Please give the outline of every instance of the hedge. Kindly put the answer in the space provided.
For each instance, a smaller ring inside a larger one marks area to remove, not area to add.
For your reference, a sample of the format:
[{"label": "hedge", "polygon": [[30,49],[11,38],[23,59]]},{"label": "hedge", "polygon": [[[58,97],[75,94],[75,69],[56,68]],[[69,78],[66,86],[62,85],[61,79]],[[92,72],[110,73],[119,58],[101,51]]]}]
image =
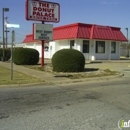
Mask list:
[{"label": "hedge", "polygon": [[39,52],[37,50],[29,48],[18,48],[20,49],[15,49],[13,53],[13,60],[15,64],[20,65],[36,65],[39,61]]},{"label": "hedge", "polygon": [[84,70],[85,62],[85,58],[84,56],[80,51],[72,49],[63,49],[58,51],[53,55],[52,60],[53,71],[62,72],[82,72]]},{"label": "hedge", "polygon": [[[6,48],[8,49],[4,49],[4,58],[5,56],[4,61],[8,61],[9,60],[11,56],[11,52],[10,48]],[[0,48],[0,60],[2,60],[3,56],[3,48]]]}]

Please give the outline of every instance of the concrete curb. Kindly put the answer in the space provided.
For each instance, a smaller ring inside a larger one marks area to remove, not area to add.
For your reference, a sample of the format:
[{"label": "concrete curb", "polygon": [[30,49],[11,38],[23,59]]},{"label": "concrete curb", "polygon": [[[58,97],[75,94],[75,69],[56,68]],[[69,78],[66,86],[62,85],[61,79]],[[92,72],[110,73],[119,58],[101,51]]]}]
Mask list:
[{"label": "concrete curb", "polygon": [[114,78],[120,78],[124,76],[124,75],[122,72],[121,74],[112,76],[98,77],[90,78],[76,79],[68,80],[67,82],[67,80],[63,82],[62,81],[58,82],[60,81],[53,81],[50,83],[57,84],[66,84],[71,83],[84,82],[98,80],[98,81],[101,80],[106,80],[104,79],[108,80]]},{"label": "concrete curb", "polygon": [[52,83],[46,82],[39,82],[41,83],[36,83],[22,84],[16,84],[4,85],[0,85],[0,88],[9,88],[7,87],[13,88],[26,87],[34,87],[40,85],[52,85]]},{"label": "concrete curb", "polygon": [[106,76],[102,77],[104,76],[98,77],[89,78],[75,79],[67,79],[67,78],[63,81],[64,80],[58,81],[48,81],[37,83],[22,84],[14,84],[4,85],[0,85],[0,88],[6,88],[10,87],[11,88],[26,87],[31,87],[29,86],[34,87],[35,87],[39,85],[45,85],[43,86],[48,85],[64,84],[75,83],[80,82],[84,82],[96,80],[109,80],[110,79],[123,77],[124,75],[125,74],[121,73],[117,75],[112,76],[114,75],[110,76]]},{"label": "concrete curb", "polygon": [[96,61],[86,62],[86,64],[96,64],[109,63],[130,63],[130,60],[124,60],[120,61]]},{"label": "concrete curb", "polygon": [[71,79],[66,79],[65,81],[59,80],[61,81],[55,81],[49,82],[49,81],[37,83],[23,84],[16,84],[4,85],[0,85],[0,88],[8,88],[8,87],[12,88],[27,87],[34,87],[40,85],[45,85],[43,86],[48,85],[53,85],[64,84],[75,83],[80,82],[84,82],[91,81],[89,82],[97,80],[99,81],[100,80],[107,80],[115,78],[120,78],[124,76],[124,75],[125,74],[121,73],[118,75],[111,76],[99,77],[88,78],[78,79],[73,79],[69,80]]}]

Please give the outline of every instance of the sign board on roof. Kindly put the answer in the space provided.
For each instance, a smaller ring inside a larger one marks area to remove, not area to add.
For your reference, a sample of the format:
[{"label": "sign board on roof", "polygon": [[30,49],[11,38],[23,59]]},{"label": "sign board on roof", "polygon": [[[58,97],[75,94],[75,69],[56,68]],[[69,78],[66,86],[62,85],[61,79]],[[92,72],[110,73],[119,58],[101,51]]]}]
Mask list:
[{"label": "sign board on roof", "polygon": [[40,24],[36,23],[38,24],[33,24],[33,28],[34,40],[43,40],[52,41],[53,39],[53,25],[51,24]]},{"label": "sign board on roof", "polygon": [[56,23],[60,21],[60,5],[57,3],[43,1],[37,0],[26,0],[26,19],[28,20],[41,21],[48,22],[52,22]]}]

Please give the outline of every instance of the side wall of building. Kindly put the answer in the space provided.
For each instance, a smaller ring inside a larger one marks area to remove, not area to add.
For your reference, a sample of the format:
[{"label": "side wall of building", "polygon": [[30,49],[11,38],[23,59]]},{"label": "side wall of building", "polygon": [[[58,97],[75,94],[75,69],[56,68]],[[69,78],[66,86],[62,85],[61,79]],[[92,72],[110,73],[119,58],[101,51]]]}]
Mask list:
[{"label": "side wall of building", "polygon": [[[85,57],[86,60],[113,60],[120,59],[120,43],[122,42],[117,41],[116,44],[116,48],[115,53],[111,53],[111,42],[113,42],[109,40],[105,40],[105,47],[105,52],[103,53],[96,53],[96,41],[104,41],[104,40],[86,40],[88,41],[89,41],[89,51],[87,53],[83,53],[83,46],[83,40],[85,40],[87,39],[70,39],[73,40],[74,40],[74,46],[72,46],[72,49],[76,49],[80,51],[81,52],[82,52]],[[44,51],[44,58],[48,58],[51,59],[53,57],[54,53],[58,51],[58,50],[70,48],[70,40],[67,39],[68,40],[59,40],[53,41],[49,43],[49,49]],[[40,56],[41,58],[41,44],[33,43],[26,43],[25,46],[27,48],[31,48],[35,49],[39,51]]]}]

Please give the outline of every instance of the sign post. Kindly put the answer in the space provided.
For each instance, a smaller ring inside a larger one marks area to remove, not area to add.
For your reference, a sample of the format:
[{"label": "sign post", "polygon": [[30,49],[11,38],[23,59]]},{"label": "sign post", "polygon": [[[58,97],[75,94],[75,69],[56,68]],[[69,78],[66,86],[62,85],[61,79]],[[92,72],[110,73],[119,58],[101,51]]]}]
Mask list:
[{"label": "sign post", "polygon": [[12,37],[11,50],[11,78],[10,76],[11,80],[13,80],[13,46],[15,39],[15,33],[13,29],[12,31]]},{"label": "sign post", "polygon": [[[57,3],[44,1],[38,0],[26,0],[26,20],[41,21],[44,26],[44,22],[51,22],[58,23],[60,20],[60,5]],[[49,34],[45,34],[46,29],[45,31],[39,30],[42,32],[41,34],[37,32],[35,32],[37,28],[37,25],[36,27],[34,26],[33,28],[34,32],[33,30],[34,35],[34,39],[40,40],[42,41],[41,52],[42,55],[41,60],[41,66],[44,66],[44,40],[50,41],[51,40],[53,39],[45,35],[49,35]],[[51,35],[52,35],[53,30],[50,34]],[[41,36],[38,35],[40,34]],[[44,30],[44,28],[42,29]]]},{"label": "sign post", "polygon": [[48,41],[52,41],[53,39],[53,25],[51,24],[44,24],[44,22],[41,23],[43,24],[33,24],[33,32],[34,40],[41,40],[42,41],[41,50],[42,59],[41,60],[41,66],[44,66],[44,40]]},{"label": "sign post", "polygon": [[[41,66],[44,66],[44,40],[42,40],[42,48],[41,46],[42,51],[42,55],[41,62]],[[41,23],[44,24],[44,22]]]},{"label": "sign post", "polygon": [[10,74],[10,79],[13,80],[13,47],[15,40],[15,30],[14,32],[13,28],[20,28],[20,25],[16,24],[7,24],[6,26],[10,28],[12,28],[11,34],[12,32],[12,37],[11,50],[11,68],[10,71],[11,69]]}]

